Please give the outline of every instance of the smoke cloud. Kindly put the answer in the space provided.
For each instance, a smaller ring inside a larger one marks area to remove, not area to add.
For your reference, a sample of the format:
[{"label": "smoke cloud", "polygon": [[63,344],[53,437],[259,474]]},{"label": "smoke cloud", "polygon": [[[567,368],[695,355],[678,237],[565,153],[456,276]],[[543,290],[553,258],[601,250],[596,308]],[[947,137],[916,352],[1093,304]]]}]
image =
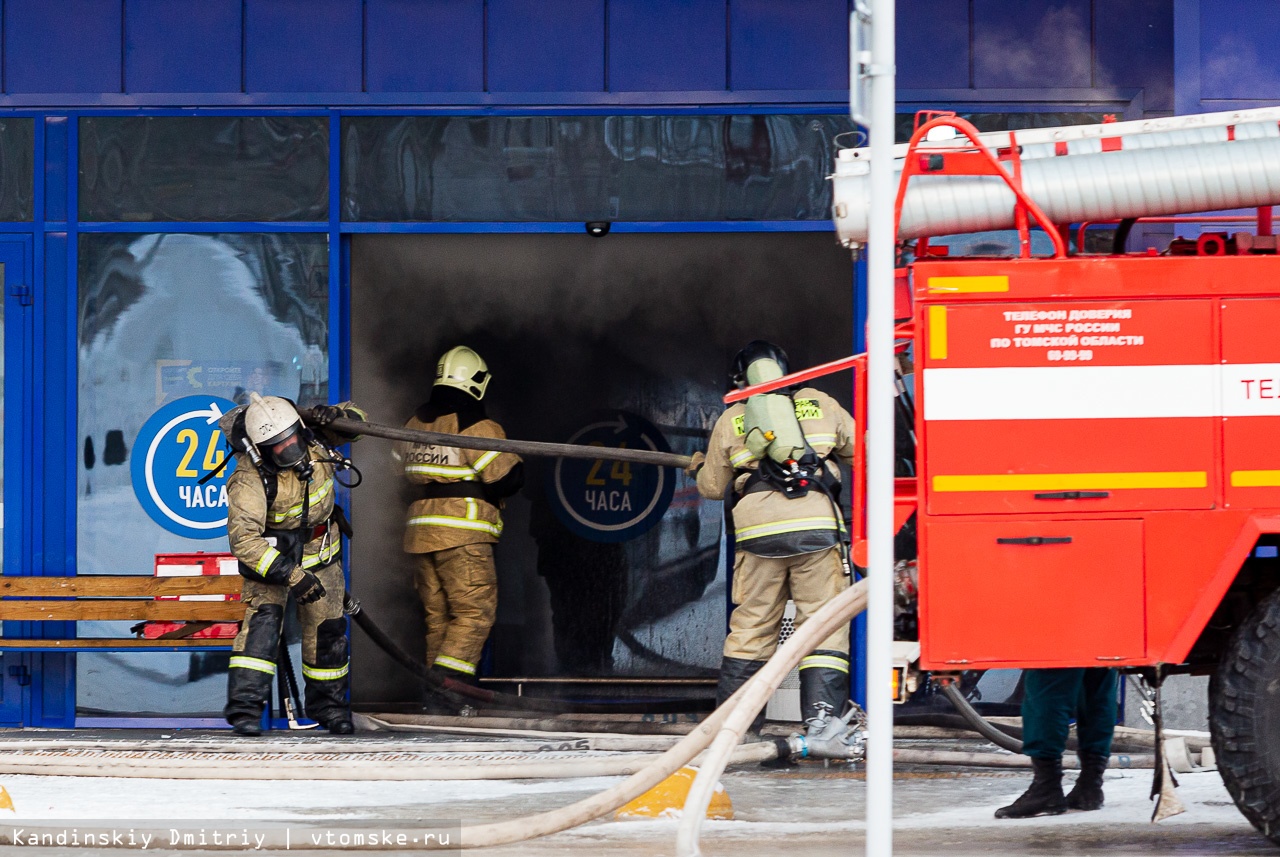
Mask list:
[{"label": "smoke cloud", "polygon": [[[852,269],[850,257],[828,233],[746,234],[612,234],[601,238],[578,235],[495,235],[361,236],[353,239],[351,271],[353,397],[379,422],[400,424],[429,396],[437,356],[456,343],[470,345],[486,359],[493,374],[485,405],[512,438],[563,441],[593,409],[624,408],[659,424],[677,452],[704,447],[704,435],[721,411],[729,361],[738,348],[754,338],[770,339],[787,349],[795,368],[849,355],[852,336]],[[353,495],[355,525],[353,583],[382,625],[400,630],[408,651],[421,651],[422,613],[411,587],[411,563],[400,550],[404,509],[398,504],[400,476],[390,465],[387,445],[370,439],[356,445],[355,454],[369,481]],[[540,462],[533,460],[527,492],[508,503],[499,555],[500,607],[495,639],[519,637],[495,652],[500,672],[546,673],[551,667],[545,587],[534,569],[537,548],[529,534],[529,501],[541,487]],[[360,699],[390,699],[405,694],[380,668],[354,670]],[[820,385],[847,405],[852,393],[848,374],[828,378]],[[699,632],[718,651],[723,624]],[[672,552],[654,542],[653,557]],[[502,632],[514,624],[519,635]]]}]

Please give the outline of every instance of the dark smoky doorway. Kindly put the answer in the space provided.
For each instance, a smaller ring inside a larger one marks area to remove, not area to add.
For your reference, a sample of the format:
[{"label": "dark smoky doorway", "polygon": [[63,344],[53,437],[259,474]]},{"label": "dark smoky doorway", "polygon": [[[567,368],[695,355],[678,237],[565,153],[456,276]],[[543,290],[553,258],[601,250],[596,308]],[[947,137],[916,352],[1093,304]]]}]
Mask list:
[{"label": "dark smoky doorway", "polygon": [[[400,425],[429,397],[438,356],[453,345],[466,344],[481,354],[493,372],[484,405],[511,438],[565,442],[602,413],[635,415],[658,429],[673,452],[700,450],[720,412],[731,355],[752,338],[768,339],[785,347],[795,369],[849,355],[852,320],[852,260],[829,233],[612,233],[601,238],[580,234],[450,234],[353,236],[351,244],[351,358],[353,398],[378,422]],[[726,621],[726,582],[721,503],[701,501],[691,480],[677,471],[670,505],[652,529],[626,541],[589,540],[563,524],[550,483],[555,461],[526,457],[526,487],[503,508],[504,530],[496,550],[500,606],[480,672],[494,677],[706,677],[718,668]],[[406,505],[403,474],[394,466],[389,442],[368,437],[352,447],[366,482],[352,493],[351,585],[373,617],[409,652],[421,657],[425,649],[423,611],[413,585],[413,561],[401,551]],[[353,700],[360,705],[408,703],[419,698],[418,686],[356,630],[353,645]],[[848,407],[852,381],[846,373],[815,382]]]}]

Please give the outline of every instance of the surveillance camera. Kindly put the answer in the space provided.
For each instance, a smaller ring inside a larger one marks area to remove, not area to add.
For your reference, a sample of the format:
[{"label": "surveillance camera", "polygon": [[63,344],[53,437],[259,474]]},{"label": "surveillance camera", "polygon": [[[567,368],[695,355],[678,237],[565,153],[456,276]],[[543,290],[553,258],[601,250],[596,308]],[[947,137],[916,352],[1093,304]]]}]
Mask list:
[{"label": "surveillance camera", "polygon": [[594,237],[602,237],[609,233],[611,224],[607,221],[589,221],[584,224],[587,234]]}]

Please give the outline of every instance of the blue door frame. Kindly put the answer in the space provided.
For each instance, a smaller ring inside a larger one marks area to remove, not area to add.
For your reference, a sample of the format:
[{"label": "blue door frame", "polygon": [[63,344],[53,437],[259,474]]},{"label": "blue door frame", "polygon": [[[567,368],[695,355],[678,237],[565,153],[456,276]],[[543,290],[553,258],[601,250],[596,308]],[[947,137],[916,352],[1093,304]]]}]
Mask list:
[{"label": "blue door frame", "polygon": [[[34,479],[41,427],[40,401],[35,376],[36,359],[44,300],[34,285],[34,258],[31,234],[0,234],[0,263],[3,267],[4,385],[4,544],[4,573],[10,575],[30,575],[40,568],[32,556],[40,527],[41,490]],[[46,664],[43,656],[16,652],[0,653],[0,726],[9,727],[44,722],[44,679],[64,675],[65,656],[53,655]],[[8,623],[5,630],[12,636],[30,637],[40,626],[36,623]]]}]

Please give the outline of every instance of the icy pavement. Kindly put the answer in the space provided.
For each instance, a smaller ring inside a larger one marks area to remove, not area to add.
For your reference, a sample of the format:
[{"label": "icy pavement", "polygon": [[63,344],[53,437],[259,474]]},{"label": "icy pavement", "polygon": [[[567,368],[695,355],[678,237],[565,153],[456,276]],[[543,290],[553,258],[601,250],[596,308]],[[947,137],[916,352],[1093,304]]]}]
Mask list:
[{"label": "icy pavement", "polygon": [[[243,823],[284,821],[305,825],[460,819],[468,824],[509,819],[562,806],[619,781],[615,778],[526,781],[417,782],[267,781],[194,781],[64,777],[2,776],[0,781],[13,799],[15,812],[0,811],[0,829],[93,819],[150,820],[155,828],[172,819],[228,819]],[[995,821],[991,812],[1020,794],[1030,772],[920,769],[900,772],[895,782],[896,854],[909,855],[1049,855],[1276,855],[1278,849],[1253,831],[1232,804],[1216,772],[1181,775],[1179,794],[1188,812],[1157,825],[1150,824],[1149,771],[1111,771],[1106,781],[1107,806],[1101,811],[1022,821]],[[705,823],[702,841],[706,857],[762,857],[780,854],[823,857],[861,853],[864,834],[864,784],[859,773],[814,764],[787,771],[738,769],[724,777],[738,820]],[[496,855],[673,855],[675,821],[604,821],[548,838],[488,851]],[[118,850],[22,847],[3,850],[40,857],[69,855],[115,857],[131,852]],[[176,855],[187,852],[151,849],[150,854]]]}]

